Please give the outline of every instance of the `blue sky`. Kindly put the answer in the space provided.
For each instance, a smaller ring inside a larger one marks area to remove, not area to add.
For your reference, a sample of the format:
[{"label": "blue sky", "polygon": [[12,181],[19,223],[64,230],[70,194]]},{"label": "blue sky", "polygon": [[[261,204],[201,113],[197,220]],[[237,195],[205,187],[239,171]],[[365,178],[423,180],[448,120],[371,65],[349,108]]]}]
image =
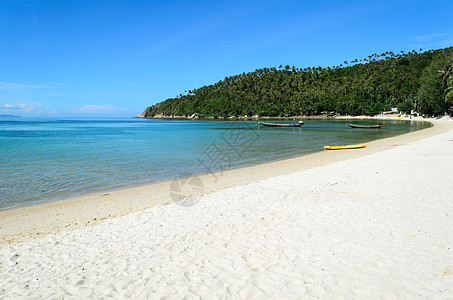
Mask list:
[{"label": "blue sky", "polygon": [[338,65],[374,53],[435,49],[453,46],[453,1],[397,1],[287,1],[283,0],[241,1],[83,1],[49,1],[1,0],[0,5],[0,114],[11,114],[23,116],[46,116],[129,117],[141,113],[146,107],[189,90],[217,82],[229,76],[265,67],[277,67],[281,64],[299,67]]}]

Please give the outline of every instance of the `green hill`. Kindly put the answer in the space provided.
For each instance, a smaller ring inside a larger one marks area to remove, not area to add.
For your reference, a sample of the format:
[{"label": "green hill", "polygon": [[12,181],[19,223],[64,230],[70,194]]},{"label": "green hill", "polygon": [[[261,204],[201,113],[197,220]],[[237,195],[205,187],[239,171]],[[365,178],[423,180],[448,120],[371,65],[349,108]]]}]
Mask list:
[{"label": "green hill", "polygon": [[448,109],[453,99],[447,97],[453,76],[453,47],[444,49],[394,54],[390,52],[371,55],[364,59],[347,62],[339,66],[326,68],[318,67],[300,68],[288,66],[276,68],[265,68],[229,77],[214,84],[191,90],[187,94],[171,98],[147,108],[139,117],[188,117],[195,114],[201,117],[258,116],[278,117],[318,115],[325,111],[351,115],[374,114],[397,106],[404,111],[415,109],[424,114],[435,114],[442,113]]}]

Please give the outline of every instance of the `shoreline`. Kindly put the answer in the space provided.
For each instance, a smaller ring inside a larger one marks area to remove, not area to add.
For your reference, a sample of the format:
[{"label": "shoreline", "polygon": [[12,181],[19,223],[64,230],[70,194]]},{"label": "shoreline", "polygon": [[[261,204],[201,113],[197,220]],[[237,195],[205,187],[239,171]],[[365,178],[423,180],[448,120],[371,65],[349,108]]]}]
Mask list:
[{"label": "shoreline", "polygon": [[[0,243],[10,243],[60,232],[97,224],[105,220],[140,211],[152,207],[169,204],[173,201],[170,192],[172,181],[168,180],[134,187],[100,192],[78,197],[17,207],[0,211]],[[368,148],[359,150],[350,150],[338,152],[332,151],[322,151],[293,158],[215,173],[220,178],[216,178],[211,174],[197,176],[202,184],[204,194],[209,194],[228,188],[244,185],[277,176],[283,175],[327,165],[337,161],[350,159],[365,156],[392,148],[396,146],[412,142],[447,131],[450,127],[442,121],[423,119],[419,121],[431,122],[434,126],[414,132],[374,141],[367,143]]]},{"label": "shoreline", "polygon": [[389,114],[368,116],[364,115],[353,116],[351,115],[329,115],[324,115],[300,116],[275,117],[263,116],[240,116],[218,117],[199,117],[198,115],[194,115],[189,117],[185,116],[177,116],[157,115],[153,117],[135,116],[131,118],[142,119],[146,119],[189,120],[248,120],[252,121],[267,120],[287,120],[310,119],[341,119],[339,120],[348,119],[360,119],[393,120],[418,120],[422,121],[428,119],[434,119],[432,118],[426,118],[419,116]]}]

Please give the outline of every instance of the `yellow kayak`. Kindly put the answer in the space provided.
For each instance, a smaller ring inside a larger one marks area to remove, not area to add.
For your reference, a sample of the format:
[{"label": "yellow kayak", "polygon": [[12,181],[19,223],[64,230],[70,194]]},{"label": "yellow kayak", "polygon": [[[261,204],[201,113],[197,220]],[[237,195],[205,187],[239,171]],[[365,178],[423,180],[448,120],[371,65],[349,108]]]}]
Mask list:
[{"label": "yellow kayak", "polygon": [[348,149],[365,148],[366,148],[366,144],[360,144],[356,145],[338,145],[324,146],[324,149],[329,150],[335,150]]}]

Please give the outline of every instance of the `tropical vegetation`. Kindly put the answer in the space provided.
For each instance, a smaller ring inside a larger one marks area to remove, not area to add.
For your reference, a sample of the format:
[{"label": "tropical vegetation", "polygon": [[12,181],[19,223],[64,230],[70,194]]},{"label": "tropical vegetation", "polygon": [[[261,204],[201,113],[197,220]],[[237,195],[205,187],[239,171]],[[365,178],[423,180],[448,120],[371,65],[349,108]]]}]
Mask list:
[{"label": "tropical vegetation", "polygon": [[326,112],[344,115],[373,115],[396,107],[402,112],[416,111],[428,115],[445,113],[453,104],[453,47],[443,49],[426,51],[401,52],[397,54],[390,52],[370,55],[366,58],[353,60],[334,67],[316,67],[298,68],[290,65],[255,70],[251,72],[228,77],[214,84],[198,88],[146,108],[141,117],[189,117],[195,114],[201,117],[212,117],[217,118],[246,116],[273,117],[306,116],[322,114]]}]

